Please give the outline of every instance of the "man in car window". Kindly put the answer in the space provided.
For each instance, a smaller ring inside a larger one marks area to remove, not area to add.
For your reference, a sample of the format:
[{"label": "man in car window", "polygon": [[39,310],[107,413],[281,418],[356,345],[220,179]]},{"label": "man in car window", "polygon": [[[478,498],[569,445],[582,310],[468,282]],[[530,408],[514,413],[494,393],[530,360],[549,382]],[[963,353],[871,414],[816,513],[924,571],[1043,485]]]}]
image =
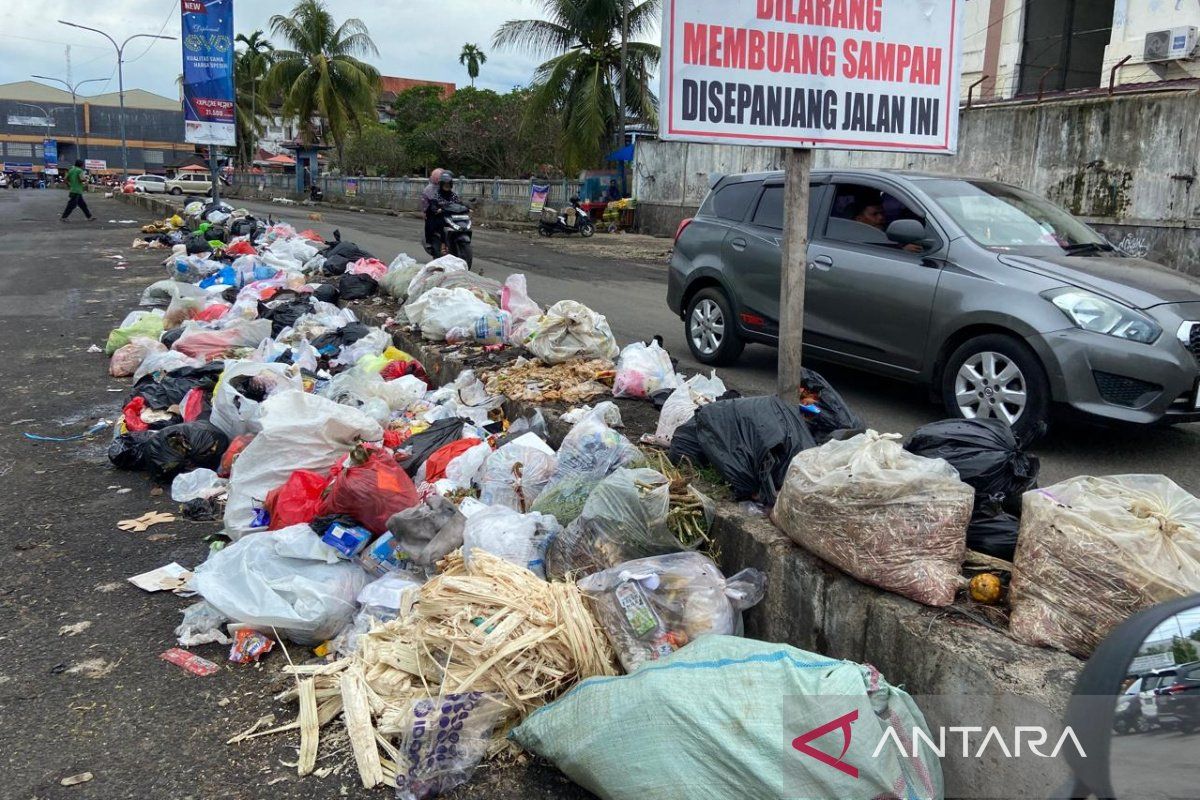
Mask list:
[{"label": "man in car window", "polygon": [[857,212],[853,218],[854,221],[873,227],[883,232],[886,227],[886,220],[882,204],[878,202],[867,200],[860,205]]}]

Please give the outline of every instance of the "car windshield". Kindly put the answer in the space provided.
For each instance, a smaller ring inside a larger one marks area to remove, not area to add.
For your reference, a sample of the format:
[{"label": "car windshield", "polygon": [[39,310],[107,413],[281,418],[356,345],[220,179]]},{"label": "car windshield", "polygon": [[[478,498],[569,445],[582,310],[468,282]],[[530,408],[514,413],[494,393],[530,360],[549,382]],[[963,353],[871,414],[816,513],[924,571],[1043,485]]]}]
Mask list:
[{"label": "car windshield", "polygon": [[975,241],[986,248],[999,252],[1026,252],[1031,254],[1064,253],[1075,255],[1109,251],[1114,249],[1105,239],[1064,209],[1039,196],[1008,185],[987,181],[947,180],[922,181],[920,187]]}]

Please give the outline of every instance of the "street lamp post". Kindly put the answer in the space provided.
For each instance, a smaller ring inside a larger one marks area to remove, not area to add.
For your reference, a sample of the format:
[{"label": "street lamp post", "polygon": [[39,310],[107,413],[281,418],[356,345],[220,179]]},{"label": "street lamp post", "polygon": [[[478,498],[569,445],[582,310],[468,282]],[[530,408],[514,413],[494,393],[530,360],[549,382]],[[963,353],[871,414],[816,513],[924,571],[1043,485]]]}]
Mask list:
[{"label": "street lamp post", "polygon": [[56,82],[62,84],[70,92],[72,99],[72,103],[75,146],[85,160],[88,156],[86,151],[80,149],[79,119],[77,105],[77,94],[79,87],[90,82],[102,82],[108,80],[103,78],[86,79],[75,84],[73,86],[65,80],[57,78],[35,74],[30,76],[43,80]]},{"label": "street lamp post", "polygon": [[116,40],[102,30],[63,20],[58,20],[61,24],[98,33],[102,35],[112,43],[117,53],[120,113],[120,129],[122,145],[122,179],[128,178],[128,159],[123,78],[123,58],[124,48],[133,40],[137,38],[145,38],[173,40],[177,37],[170,36],[146,34],[135,34],[130,36],[118,45]]},{"label": "street lamp post", "polygon": [[46,132],[44,135],[44,142],[50,139],[51,129],[55,123],[51,113],[57,110],[64,110],[68,107],[62,106],[48,108],[35,104],[23,102],[19,102],[15,105],[36,109],[42,113],[45,124]]}]

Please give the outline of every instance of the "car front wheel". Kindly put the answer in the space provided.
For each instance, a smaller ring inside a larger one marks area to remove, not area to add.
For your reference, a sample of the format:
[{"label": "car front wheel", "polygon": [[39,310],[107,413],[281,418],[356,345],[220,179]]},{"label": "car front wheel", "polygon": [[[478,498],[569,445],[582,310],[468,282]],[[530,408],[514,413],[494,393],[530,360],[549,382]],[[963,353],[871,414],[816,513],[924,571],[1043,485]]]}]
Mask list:
[{"label": "car front wheel", "polygon": [[721,289],[710,287],[697,292],[689,304],[685,320],[685,338],[694,357],[700,362],[707,365],[727,365],[735,361],[743,352],[745,344],[736,331],[731,303]]},{"label": "car front wheel", "polygon": [[180,187],[174,187],[170,190],[170,194],[177,196],[184,194]]},{"label": "car front wheel", "polygon": [[1047,421],[1050,403],[1049,384],[1039,359],[1027,345],[1013,337],[1001,334],[987,334],[967,341],[956,349],[947,361],[942,377],[942,397],[947,412],[954,417],[971,419],[982,418],[997,418],[1006,422],[1021,439],[1040,429]]}]

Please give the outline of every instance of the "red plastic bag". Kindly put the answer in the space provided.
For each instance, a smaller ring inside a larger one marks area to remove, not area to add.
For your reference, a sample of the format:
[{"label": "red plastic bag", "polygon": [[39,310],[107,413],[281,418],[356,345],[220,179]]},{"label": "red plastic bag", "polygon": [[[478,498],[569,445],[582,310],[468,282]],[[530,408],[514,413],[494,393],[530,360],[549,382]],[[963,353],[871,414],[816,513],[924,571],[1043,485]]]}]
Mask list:
[{"label": "red plastic bag", "polygon": [[382,368],[380,373],[385,381],[391,381],[407,375],[412,375],[424,381],[428,381],[428,377],[422,363],[416,360],[406,361],[400,360],[390,362]]},{"label": "red plastic bag", "polygon": [[411,480],[390,454],[379,450],[367,451],[360,447],[352,455],[352,463],[334,476],[321,503],[318,516],[343,514],[352,517],[374,533],[385,533],[387,520],[394,514],[418,504],[417,491]]},{"label": "red plastic bag", "polygon": [[196,314],[193,319],[204,322],[212,322],[221,318],[227,313],[231,306],[224,304],[217,303],[206,307]]},{"label": "red plastic bag", "polygon": [[425,464],[426,470],[426,481],[431,483],[444,478],[448,464],[455,458],[476,445],[480,444],[482,440],[475,438],[468,438],[455,441],[439,449],[430,455]]},{"label": "red plastic bag", "polygon": [[234,438],[230,443],[221,460],[218,471],[218,476],[224,478],[229,478],[233,463],[237,457],[254,438],[254,434],[243,434]]},{"label": "red plastic bag", "polygon": [[324,246],[325,242],[322,236],[313,229],[307,229],[297,234],[302,238],[321,244]]},{"label": "red plastic bag", "polygon": [[269,492],[264,503],[264,507],[270,515],[269,530],[277,530],[299,524],[307,523],[316,517],[321,506],[322,496],[331,479],[326,475],[304,470],[295,470],[283,485]]},{"label": "red plastic bag", "polygon": [[131,432],[141,432],[149,429],[149,425],[141,419],[141,413],[146,407],[146,402],[144,397],[140,396],[136,396],[129,401],[123,408],[123,417],[126,429]]},{"label": "red plastic bag", "polygon": [[225,253],[228,255],[242,256],[247,255],[256,255],[257,253],[254,247],[247,240],[243,240],[234,243],[226,248]]},{"label": "red plastic bag", "polygon": [[186,423],[198,420],[204,413],[207,396],[206,390],[196,387],[188,391],[179,404],[180,413]]}]

